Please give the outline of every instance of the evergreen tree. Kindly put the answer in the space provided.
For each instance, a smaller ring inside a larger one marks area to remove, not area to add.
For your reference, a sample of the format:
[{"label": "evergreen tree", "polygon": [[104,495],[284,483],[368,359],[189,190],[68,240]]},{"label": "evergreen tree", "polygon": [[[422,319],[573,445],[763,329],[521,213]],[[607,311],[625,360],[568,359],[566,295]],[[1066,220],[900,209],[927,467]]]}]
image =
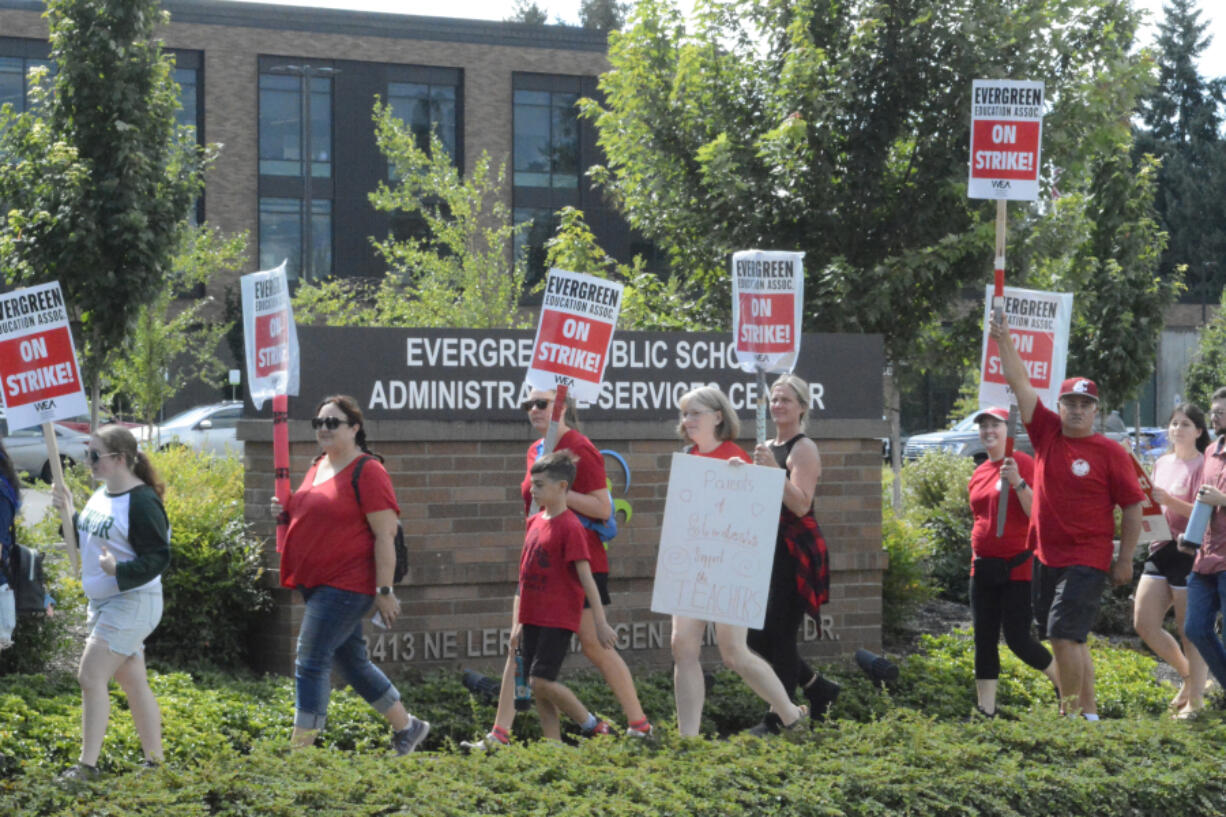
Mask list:
[{"label": "evergreen tree", "polygon": [[602,31],[609,31],[621,29],[625,23],[626,13],[629,3],[614,0],[581,0],[579,15],[581,24],[584,28]]},{"label": "evergreen tree", "polygon": [[1169,0],[1155,46],[1157,85],[1143,100],[1139,111],[1144,127],[1138,130],[1134,154],[1151,153],[1162,161],[1154,207],[1170,240],[1158,266],[1161,276],[1170,279],[1180,267],[1186,266],[1192,294],[1199,301],[1221,290],[1226,280],[1226,264],[1221,261],[1226,251],[1226,210],[1220,193],[1226,183],[1226,143],[1222,138],[1222,107],[1226,94],[1226,80],[1201,77],[1196,60],[1213,42],[1194,0]]},{"label": "evergreen tree", "polygon": [[540,6],[533,0],[516,0],[512,10],[511,16],[507,18],[507,22],[514,22],[532,25],[543,25],[547,23],[548,15],[546,9]]}]

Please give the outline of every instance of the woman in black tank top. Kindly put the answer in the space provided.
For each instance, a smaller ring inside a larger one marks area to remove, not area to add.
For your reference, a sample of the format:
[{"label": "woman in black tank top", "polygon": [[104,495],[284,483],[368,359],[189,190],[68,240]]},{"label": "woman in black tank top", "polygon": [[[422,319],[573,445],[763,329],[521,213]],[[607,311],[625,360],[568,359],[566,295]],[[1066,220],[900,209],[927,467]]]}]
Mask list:
[{"label": "woman in black tank top", "polygon": [[[820,607],[828,598],[828,562],[826,545],[816,522],[812,506],[821,471],[820,455],[815,443],[803,433],[810,400],[809,384],[795,375],[785,374],[772,384],[770,410],[776,426],[776,438],[767,445],[759,445],[753,454],[756,465],[784,468],[787,474],[768,599],[763,629],[749,631],[749,647],[767,659],[789,693],[800,685],[809,701],[811,718],[822,719],[839,693],[838,685],[824,678],[802,659],[797,648],[799,629],[806,611],[820,624]],[[772,730],[770,717],[758,729]]]}]

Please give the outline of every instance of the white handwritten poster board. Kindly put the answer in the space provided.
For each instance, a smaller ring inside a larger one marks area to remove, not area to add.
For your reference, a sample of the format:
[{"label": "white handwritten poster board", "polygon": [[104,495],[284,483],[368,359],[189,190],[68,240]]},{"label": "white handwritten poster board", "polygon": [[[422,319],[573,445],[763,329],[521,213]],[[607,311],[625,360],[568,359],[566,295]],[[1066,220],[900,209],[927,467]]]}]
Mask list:
[{"label": "white handwritten poster board", "polygon": [[785,478],[783,469],[748,465],[729,465],[726,461],[677,453],[672,458],[651,607],[654,612],[760,629],[764,620]]}]

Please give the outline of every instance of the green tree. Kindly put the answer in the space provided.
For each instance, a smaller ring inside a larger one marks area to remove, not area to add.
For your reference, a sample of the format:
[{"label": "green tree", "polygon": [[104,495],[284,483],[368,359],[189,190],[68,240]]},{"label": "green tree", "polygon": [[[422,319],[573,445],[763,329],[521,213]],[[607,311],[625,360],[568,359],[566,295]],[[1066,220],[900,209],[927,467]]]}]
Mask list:
[{"label": "green tree", "polygon": [[[1115,145],[1149,73],[1146,59],[1129,54],[1138,17],[1127,5],[1109,0],[1036,0],[1026,3],[964,3],[945,0],[818,2],[814,0],[699,0],[691,31],[668,0],[644,0],[636,6],[629,28],[610,35],[610,70],[600,80],[605,103],[586,100],[582,109],[596,124],[608,165],[593,172],[619,204],[631,225],[658,244],[685,276],[728,297],[727,253],[746,247],[774,247],[806,251],[806,323],[816,329],[881,333],[897,384],[912,358],[917,339],[954,301],[965,285],[982,283],[991,271],[994,206],[966,198],[969,93],[973,79],[999,77],[1043,79],[1049,108],[1044,121],[1044,158],[1072,178],[1083,178],[1095,151]],[[887,402],[897,440],[898,393],[896,384]]]},{"label": "green tree", "polygon": [[558,268],[618,280],[624,284],[619,323],[624,329],[650,331],[682,330],[687,331],[706,331],[718,328],[721,322],[700,292],[681,288],[681,278],[674,276],[664,280],[659,276],[646,270],[641,257],[637,255],[631,264],[619,264],[602,249],[585,221],[581,211],[571,206],[558,211],[559,225],[555,235],[546,242],[546,268]]},{"label": "green tree", "polygon": [[548,18],[548,14],[545,8],[541,7],[533,0],[515,0],[511,15],[507,18],[507,22],[514,22],[532,25],[546,25]]},{"label": "green tree", "polygon": [[1196,351],[1184,370],[1185,390],[1184,399],[1205,407],[1209,406],[1213,392],[1226,385],[1226,291],[1223,291],[1219,308],[1200,332]]},{"label": "green tree", "polygon": [[[168,21],[155,0],[47,0],[51,58],[57,67],[50,94],[43,95],[33,110],[9,119],[0,136],[0,152],[12,163],[28,165],[22,172],[0,174],[0,245],[6,284],[17,287],[58,279],[72,310],[84,372],[90,383],[95,420],[105,362],[112,349],[122,345],[142,305],[159,293],[177,242],[179,229],[200,189],[205,153],[177,133],[174,114],[178,104],[171,59],[153,37],[154,28]],[[28,188],[12,185],[24,176],[39,181]]]},{"label": "green tree", "polygon": [[488,152],[479,158],[466,179],[460,173],[435,133],[427,150],[418,146],[416,135],[383,104],[375,104],[376,143],[392,165],[394,184],[382,184],[369,196],[375,209],[393,213],[416,227],[414,234],[375,241],[375,248],[390,266],[389,274],[379,283],[334,280],[300,286],[294,300],[295,316],[304,322],[322,322],[334,325],[363,325],[433,327],[511,328],[527,325],[518,307],[525,288],[525,264],[510,259],[513,239],[520,227],[513,225],[503,192],[506,188],[505,165],[494,170]]},{"label": "green tree", "polygon": [[123,395],[145,425],[152,426],[161,407],[192,379],[208,382],[225,372],[224,362],[215,353],[230,325],[209,323],[203,316],[213,298],[192,299],[183,304],[176,304],[176,296],[210,282],[222,270],[240,270],[245,263],[246,235],[227,238],[214,228],[200,226],[183,232],[169,273],[152,301],[142,306],[125,343],[114,351],[109,360],[108,377],[112,395]]},{"label": "green tree", "polygon": [[1154,204],[1170,239],[1158,268],[1164,277],[1173,277],[1182,265],[1188,268],[1187,278],[1196,284],[1198,300],[1206,301],[1226,285],[1226,209],[1220,193],[1226,185],[1226,142],[1222,138],[1222,106],[1226,98],[1226,80],[1202,78],[1196,61],[1213,42],[1194,0],[1171,0],[1166,5],[1154,49],[1157,67],[1157,85],[1143,98],[1140,110],[1143,127],[1137,129],[1135,155],[1151,153],[1162,161]]},{"label": "green tree", "polygon": [[582,27],[606,32],[621,29],[625,23],[627,10],[630,4],[616,0],[581,0],[579,13],[580,23]]}]

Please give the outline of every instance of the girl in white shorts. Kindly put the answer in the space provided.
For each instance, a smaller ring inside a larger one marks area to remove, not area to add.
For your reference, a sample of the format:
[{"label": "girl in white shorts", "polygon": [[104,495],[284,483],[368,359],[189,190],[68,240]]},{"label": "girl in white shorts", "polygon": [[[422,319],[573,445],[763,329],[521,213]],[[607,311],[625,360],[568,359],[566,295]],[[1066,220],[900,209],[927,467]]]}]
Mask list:
[{"label": "girl in white shorts", "polygon": [[[78,763],[62,776],[68,780],[86,780],[97,776],[97,763],[109,718],[109,680],[114,677],[126,694],[145,757],[145,765],[156,765],[163,760],[160,710],[148,683],[142,643],[154,631],[162,615],[161,575],[169,563],[169,524],[161,499],[165,488],[145,454],[138,451],[136,440],[127,428],[107,425],[91,437],[87,455],[94,478],[104,483],[73,518],[81,553],[83,589],[89,600],[87,625],[89,634],[77,673],[83,696],[82,747]],[[66,486],[57,483],[52,494],[57,509],[72,509],[74,502]]]}]

